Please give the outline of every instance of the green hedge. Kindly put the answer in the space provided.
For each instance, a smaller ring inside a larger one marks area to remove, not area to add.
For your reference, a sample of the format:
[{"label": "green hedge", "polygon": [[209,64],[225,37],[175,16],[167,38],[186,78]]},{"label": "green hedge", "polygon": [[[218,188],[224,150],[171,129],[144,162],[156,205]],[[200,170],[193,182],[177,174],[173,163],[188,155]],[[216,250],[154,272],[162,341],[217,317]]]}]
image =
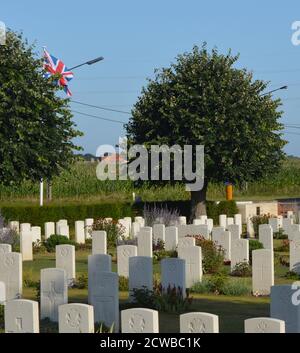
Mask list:
[{"label": "green hedge", "polygon": [[[179,211],[181,216],[186,216],[188,221],[190,216],[190,203],[189,199],[184,201],[172,201],[150,202],[142,202],[138,204],[134,205],[135,213],[142,215],[145,204],[150,209],[155,206],[160,208],[164,208],[166,207],[171,210],[176,209]],[[233,217],[234,215],[238,213],[238,208],[235,201],[222,201],[217,204],[215,201],[206,201],[207,214],[208,218],[212,218],[215,225],[219,223],[219,214],[225,214],[229,217]]]},{"label": "green hedge", "polygon": [[17,220],[23,223],[30,223],[36,226],[43,226],[45,222],[55,222],[61,219],[67,219],[70,224],[74,223],[77,220],[83,220],[86,218],[90,218],[111,217],[115,219],[122,218],[126,216],[133,216],[134,212],[130,203],[114,203],[96,204],[90,203],[92,204],[64,205],[47,205],[42,207],[36,206],[3,206],[0,211],[5,220],[7,221]]}]

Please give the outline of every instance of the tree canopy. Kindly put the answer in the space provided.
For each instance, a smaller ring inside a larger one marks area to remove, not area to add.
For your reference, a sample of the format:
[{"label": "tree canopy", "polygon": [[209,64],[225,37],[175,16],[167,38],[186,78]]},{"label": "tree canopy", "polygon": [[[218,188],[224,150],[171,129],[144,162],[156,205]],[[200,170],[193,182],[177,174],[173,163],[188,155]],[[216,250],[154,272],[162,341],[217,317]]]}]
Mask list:
[{"label": "tree canopy", "polygon": [[155,79],[149,79],[148,85],[144,87],[141,94],[132,111],[132,117],[127,126],[128,140],[133,144],[154,144],[171,146],[175,144],[183,145],[204,145],[205,153],[205,181],[203,190],[196,192],[191,192],[192,204],[192,218],[205,212],[206,191],[208,182],[224,182],[238,183],[257,180],[277,171],[284,156],[282,149],[286,142],[282,138],[283,125],[279,122],[282,112],[278,109],[281,103],[279,99],[273,100],[270,95],[262,95],[269,83],[261,80],[254,80],[253,74],[245,69],[240,69],[236,67],[238,56],[233,56],[230,51],[226,55],[220,54],[216,48],[209,52],[205,43],[202,48],[194,47],[192,51],[178,56],[175,62],[170,67],[156,70]]},{"label": "tree canopy", "polygon": [[0,183],[10,184],[17,183],[23,180],[38,180],[42,178],[49,179],[60,172],[62,168],[67,168],[74,158],[73,151],[81,149],[73,144],[72,139],[82,134],[75,127],[69,107],[69,100],[61,98],[56,94],[59,88],[50,80],[45,79],[43,75],[42,60],[35,55],[33,45],[29,45],[27,41],[21,35],[8,30],[6,38],[6,44],[0,46],[0,167]]}]

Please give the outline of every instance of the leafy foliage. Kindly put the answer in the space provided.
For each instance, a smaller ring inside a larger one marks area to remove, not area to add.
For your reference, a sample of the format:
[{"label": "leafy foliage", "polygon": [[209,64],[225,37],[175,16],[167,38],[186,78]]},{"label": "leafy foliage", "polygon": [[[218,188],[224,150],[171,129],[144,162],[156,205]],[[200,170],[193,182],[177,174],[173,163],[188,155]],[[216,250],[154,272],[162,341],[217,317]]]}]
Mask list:
[{"label": "leafy foliage", "polygon": [[241,262],[236,264],[231,273],[231,276],[242,277],[251,277],[252,273],[252,270],[250,265],[246,262]]},{"label": "leafy foliage", "polygon": [[60,245],[65,244],[74,245],[75,247],[76,243],[75,242],[69,239],[65,236],[59,235],[51,235],[50,237],[45,240],[44,245],[46,248],[48,252],[53,252],[55,251],[56,245]]},{"label": "leafy foliage", "polygon": [[82,134],[74,128],[68,100],[59,98],[56,94],[58,88],[53,84],[52,80],[48,80],[43,77],[42,60],[35,58],[34,47],[30,45],[18,34],[8,31],[6,38],[6,45],[0,46],[0,143],[1,147],[0,152],[0,182],[4,184],[17,184],[25,179],[36,181],[42,178],[49,179],[60,173],[62,169],[68,167],[71,162],[75,160],[73,150],[80,149],[71,141]]},{"label": "leafy foliage", "polygon": [[259,233],[259,226],[263,224],[268,224],[271,217],[271,215],[270,214],[266,214],[264,215],[254,216],[251,218],[251,222],[252,221],[255,234],[256,237],[258,237]]},{"label": "leafy foliage", "polygon": [[98,218],[100,219],[95,220],[92,228],[92,231],[103,230],[101,231],[106,231],[107,235],[107,241],[108,247],[116,247],[118,239],[119,240],[125,239],[124,238],[125,228],[121,225],[115,220],[110,220],[102,218]]},{"label": "leafy foliage", "polygon": [[263,249],[263,244],[257,240],[250,239],[249,242],[249,255],[250,265],[252,262],[252,251],[254,250]]},{"label": "leafy foliage", "polygon": [[209,52],[205,43],[200,49],[196,45],[191,52],[179,55],[170,67],[157,70],[155,78],[148,81],[148,86],[144,87],[139,98],[132,111],[132,117],[126,127],[128,138],[130,144],[143,144],[147,147],[154,144],[159,145],[201,145],[205,146],[205,179],[204,189],[199,193],[197,207],[206,200],[206,189],[209,182],[228,182],[237,183],[259,180],[268,175],[272,175],[277,172],[284,155],[282,149],[286,142],[282,138],[283,125],[278,121],[283,112],[279,111],[280,99],[273,100],[270,95],[261,96],[269,83],[253,79],[253,74],[245,69],[235,68],[239,56],[233,56],[230,51],[226,55],[220,54],[216,48]]},{"label": "leafy foliage", "polygon": [[192,299],[187,291],[185,299],[183,296],[182,290],[181,288],[173,287],[169,286],[165,291],[159,282],[155,282],[153,292],[145,287],[138,289],[133,289],[132,294],[133,300],[133,304],[141,307],[150,308],[161,312],[176,313],[181,313],[187,310],[192,303]]},{"label": "leafy foliage", "polygon": [[206,239],[202,236],[201,235],[199,236],[195,236],[196,241],[196,245],[201,247],[202,251],[203,261],[202,261],[204,273],[217,273],[221,271],[223,267],[224,259],[224,249],[216,244],[216,243],[210,240]]}]

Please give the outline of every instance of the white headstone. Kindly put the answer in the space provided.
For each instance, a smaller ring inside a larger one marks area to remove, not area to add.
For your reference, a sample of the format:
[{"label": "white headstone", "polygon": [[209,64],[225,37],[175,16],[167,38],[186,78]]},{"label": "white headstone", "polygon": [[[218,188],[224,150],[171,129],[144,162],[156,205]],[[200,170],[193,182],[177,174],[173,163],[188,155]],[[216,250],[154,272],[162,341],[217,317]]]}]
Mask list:
[{"label": "white headstone", "polygon": [[219,226],[225,228],[226,230],[227,226],[227,215],[222,214],[220,215],[219,216]]},{"label": "white headstone", "polygon": [[234,224],[238,225],[240,229],[239,233],[241,236],[242,232],[242,215],[240,214],[235,214],[234,217]]},{"label": "white headstone", "polygon": [[178,224],[181,225],[186,225],[187,223],[186,217],[184,216],[179,216],[178,219]]},{"label": "white headstone", "polygon": [[161,284],[164,291],[166,291],[169,287],[174,288],[172,287],[181,288],[183,297],[187,296],[186,295],[186,289],[185,282],[186,284],[185,273],[185,260],[177,258],[166,258],[161,261]]},{"label": "white headstone", "polygon": [[122,333],[159,333],[159,328],[158,311],[150,309],[138,308],[132,308],[134,309],[129,309],[121,311]]},{"label": "white headstone", "polygon": [[30,232],[31,230],[31,224],[29,223],[21,223],[20,226],[20,232]]},{"label": "white headstone", "polygon": [[40,307],[41,313],[41,319],[48,318],[54,322],[58,322],[58,306],[68,303],[68,285],[66,273],[65,269],[55,268],[41,269]]},{"label": "white headstone", "polygon": [[32,242],[36,243],[34,242],[41,242],[41,227],[37,226],[33,226],[32,228],[31,226]]},{"label": "white headstone", "polygon": [[227,260],[231,260],[231,241],[232,243],[231,233],[228,231],[224,231],[222,227],[222,232],[219,233],[217,237],[217,240],[214,240],[217,245],[222,247],[222,248],[224,251],[224,259]]},{"label": "white headstone", "polygon": [[252,251],[252,291],[254,294],[265,295],[270,295],[271,288],[274,284],[274,262],[273,251],[268,249],[259,249]]},{"label": "white headstone", "polygon": [[289,218],[283,218],[282,223],[282,227],[285,233],[288,234],[290,227],[293,223],[293,219]]},{"label": "white headstone", "polygon": [[75,303],[77,304],[65,304],[59,306],[59,333],[94,333],[94,310],[93,306],[85,304]]},{"label": "white headstone", "polygon": [[271,295],[270,316],[277,319],[282,320],[285,322],[286,333],[300,333],[300,303],[299,299],[300,291],[300,283],[296,284],[276,285],[271,288]]},{"label": "white headstone", "polygon": [[244,321],[245,331],[245,333],[285,333],[285,323],[284,321],[272,318],[262,317],[258,317],[260,318],[254,318],[248,319]]},{"label": "white headstone", "polygon": [[92,254],[106,254],[107,252],[107,236],[106,231],[93,231],[92,234]]},{"label": "white headstone", "polygon": [[59,233],[60,229],[59,231],[60,226],[68,226],[68,221],[66,219],[62,219],[57,222],[56,223],[56,234],[60,234]]},{"label": "white headstone", "polygon": [[75,246],[66,244],[62,244],[64,245],[57,245],[56,248],[56,268],[60,268],[65,270],[67,275],[68,285],[72,285],[74,281],[76,276],[75,269]]},{"label": "white headstone", "polygon": [[231,233],[231,237],[232,241],[234,241],[240,239],[240,226],[235,224],[230,224],[232,225],[228,225],[228,228],[227,226],[229,232]]},{"label": "white headstone", "polygon": [[[110,328],[114,324],[114,331],[118,333],[119,327],[119,279],[117,274],[113,272],[101,272],[101,270],[98,274],[97,280],[94,284],[91,291],[89,290],[89,304],[94,305],[94,316],[95,322],[102,322],[106,326]],[[106,256],[104,255],[93,255],[96,256]]]},{"label": "white headstone", "polygon": [[219,237],[222,235],[225,230],[225,228],[221,227],[213,227],[212,232],[212,241],[216,241],[214,242],[218,241]]},{"label": "white headstone", "polygon": [[122,245],[117,247],[117,261],[118,275],[121,276],[128,277],[129,275],[129,258],[137,255],[138,249],[137,251],[137,246],[131,245]]},{"label": "white headstone", "polygon": [[68,238],[69,238],[69,226],[67,225],[61,225],[59,226],[58,235],[64,236]]},{"label": "white headstone", "polygon": [[88,218],[86,219],[85,220],[85,238],[87,239],[91,238],[91,233],[94,222],[94,219],[92,218]]},{"label": "white headstone", "polygon": [[183,237],[185,238],[180,238],[178,241],[178,248],[195,246],[196,245],[195,238],[193,237]]},{"label": "white headstone", "polygon": [[152,257],[153,255],[153,243],[152,228],[150,227],[142,227],[139,232],[137,236],[138,243],[138,247],[137,252],[138,250],[138,256],[147,256]]},{"label": "white headstone", "polygon": [[235,265],[242,262],[249,262],[249,241],[246,239],[237,239],[239,240],[231,241],[231,269],[234,269]]},{"label": "white headstone", "polygon": [[170,226],[165,228],[165,250],[167,251],[171,251],[176,249],[178,242],[178,230],[176,226]]},{"label": "white headstone", "polygon": [[45,225],[45,239],[48,239],[50,236],[55,234],[55,223],[53,222],[46,222]]},{"label": "white headstone", "polygon": [[5,333],[39,333],[39,311],[38,302],[30,300],[21,299],[18,299],[7,302],[5,306]]},{"label": "white headstone", "polygon": [[75,242],[79,244],[84,244],[85,242],[85,226],[84,221],[77,220],[79,221],[75,221]]},{"label": "white headstone", "polygon": [[300,274],[300,239],[296,239],[298,240],[291,240],[290,243],[290,271],[297,272],[295,273]]},{"label": "white headstone", "polygon": [[203,220],[199,218],[200,219],[194,219],[193,222],[194,225],[201,225],[205,224],[205,220],[204,222]]},{"label": "white headstone", "polygon": [[129,238],[130,236],[130,234],[131,222],[130,222],[127,220],[123,219],[119,219],[118,222],[118,223],[120,226],[122,230],[122,234],[125,238]]},{"label": "white headstone", "polygon": [[131,228],[131,236],[132,238],[136,238],[138,233],[140,230],[141,226],[139,222],[133,222]]},{"label": "white headstone", "polygon": [[191,313],[181,314],[180,317],[180,333],[219,333],[219,320],[218,316],[213,314],[201,312],[189,312]]},{"label": "white headstone", "polygon": [[228,227],[229,226],[234,224],[234,218],[232,217],[227,217],[227,229]]},{"label": "white headstone", "polygon": [[178,257],[184,260],[185,260],[185,272],[186,284],[186,288],[191,288],[194,284],[202,281],[202,277],[203,273],[202,268],[202,254],[201,247],[197,246],[188,246],[186,247],[178,247]]},{"label": "white headstone", "polygon": [[156,240],[160,240],[164,242],[165,242],[165,225],[163,224],[154,224],[153,227],[153,238]]},{"label": "white headstone", "polygon": [[9,252],[3,254],[0,258],[0,281],[5,282],[6,292],[6,299],[7,301],[20,298],[22,294],[22,254],[13,252]]},{"label": "white headstone", "polygon": [[294,212],[292,211],[287,211],[287,218],[294,219]]},{"label": "white headstone", "polygon": [[143,217],[137,216],[134,218],[134,222],[138,222],[140,225],[140,227],[144,227],[145,225],[145,221]]},{"label": "white headstone", "polygon": [[290,240],[300,240],[300,225],[296,224],[294,224],[289,227],[289,231],[287,233],[289,241]]},{"label": "white headstone", "polygon": [[263,225],[259,225],[259,240],[263,245],[264,249],[268,249],[273,251],[273,230],[271,226],[272,225],[266,224],[261,224]]},{"label": "white headstone", "polygon": [[269,218],[269,224],[272,228],[273,232],[275,233],[279,231],[279,225],[280,223],[278,218]]},{"label": "white headstone", "polygon": [[32,235],[31,232],[25,232],[21,231],[20,236],[20,253],[21,251],[23,261],[32,261],[33,259],[32,239]]},{"label": "white headstone", "polygon": [[20,226],[19,221],[10,221],[9,224],[9,228],[19,234],[20,230]]},{"label": "white headstone", "polygon": [[0,256],[4,254],[12,251],[12,246],[10,244],[6,244],[2,243],[4,244],[0,244]]},{"label": "white headstone", "polygon": [[153,261],[151,257],[139,256],[134,257],[129,257],[129,292],[132,293],[133,289],[141,289],[145,287],[150,290],[153,290]]},{"label": "white headstone", "polygon": [[112,268],[112,263],[111,256],[106,254],[98,254],[94,255],[89,255],[88,258],[88,286],[89,302],[91,293],[93,293],[93,287],[98,285],[97,284],[98,280],[99,272],[111,272]]},{"label": "white headstone", "polygon": [[255,236],[254,226],[252,221],[250,220],[252,219],[248,219],[247,222],[247,234],[249,238],[254,238]]},{"label": "white headstone", "polygon": [[0,305],[4,305],[6,301],[6,288],[5,283],[1,281],[0,284]]},{"label": "white headstone", "polygon": [[214,226],[214,222],[213,219],[208,218],[206,222],[208,229],[209,233],[211,233]]}]

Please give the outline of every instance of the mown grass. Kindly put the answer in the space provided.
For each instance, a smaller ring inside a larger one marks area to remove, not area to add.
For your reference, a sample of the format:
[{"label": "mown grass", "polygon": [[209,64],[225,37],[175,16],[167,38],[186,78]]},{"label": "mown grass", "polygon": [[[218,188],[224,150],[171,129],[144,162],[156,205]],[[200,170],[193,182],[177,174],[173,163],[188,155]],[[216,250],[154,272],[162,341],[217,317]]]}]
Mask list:
[{"label": "mown grass", "polygon": [[[185,200],[189,199],[190,195],[182,184],[173,185],[157,186],[154,184],[146,183],[137,189],[131,181],[99,181],[96,177],[96,163],[84,162],[78,162],[73,165],[69,171],[65,171],[58,177],[54,178],[53,183],[53,203],[61,204],[62,203],[93,202],[97,201],[102,202],[131,201],[133,191],[145,201]],[[249,183],[246,185],[236,185],[234,189],[234,195],[237,200],[246,198],[250,200],[257,199],[269,199],[291,197],[300,197],[300,158],[289,158],[283,163],[282,167],[277,173],[258,182]],[[29,204],[38,202],[39,192],[39,183],[24,182],[20,185],[12,187],[0,185],[0,201],[1,205],[13,203]],[[218,184],[210,184],[208,191],[208,199],[213,200],[221,200],[225,198],[224,188],[224,184],[220,183]]]}]

